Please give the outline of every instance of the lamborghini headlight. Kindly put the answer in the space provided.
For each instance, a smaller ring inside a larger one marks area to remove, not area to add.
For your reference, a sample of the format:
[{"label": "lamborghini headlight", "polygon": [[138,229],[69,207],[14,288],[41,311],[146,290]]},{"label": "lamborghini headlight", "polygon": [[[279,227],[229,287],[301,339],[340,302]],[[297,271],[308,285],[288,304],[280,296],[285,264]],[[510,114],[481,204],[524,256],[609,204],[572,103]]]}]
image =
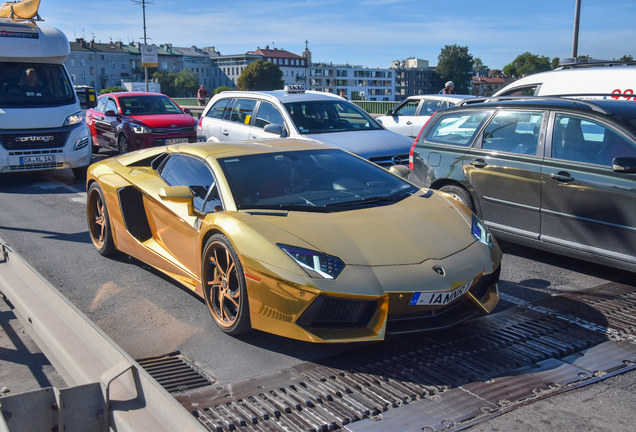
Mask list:
[{"label": "lamborghini headlight", "polygon": [[472,233],[475,239],[489,246],[490,247],[495,248],[495,242],[493,237],[486,226],[479,220],[474,213],[472,216]]},{"label": "lamborghini headlight", "polygon": [[307,272],[310,277],[318,278],[333,279],[337,278],[343,270],[345,266],[343,261],[336,257],[312,250],[281,244],[277,245],[285,252],[302,268]]}]

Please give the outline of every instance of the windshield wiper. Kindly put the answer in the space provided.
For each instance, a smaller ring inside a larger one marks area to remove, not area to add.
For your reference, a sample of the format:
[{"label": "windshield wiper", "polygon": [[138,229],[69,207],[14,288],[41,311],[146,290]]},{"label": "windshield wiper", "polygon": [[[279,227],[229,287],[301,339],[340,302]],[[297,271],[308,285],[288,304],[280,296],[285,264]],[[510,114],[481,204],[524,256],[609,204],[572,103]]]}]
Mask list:
[{"label": "windshield wiper", "polygon": [[412,195],[411,193],[407,193],[399,195],[381,196],[377,196],[365,197],[355,200],[350,200],[341,202],[337,202],[325,204],[325,207],[350,206],[356,206],[368,204],[372,204],[380,202],[396,202],[400,201],[405,198]]}]

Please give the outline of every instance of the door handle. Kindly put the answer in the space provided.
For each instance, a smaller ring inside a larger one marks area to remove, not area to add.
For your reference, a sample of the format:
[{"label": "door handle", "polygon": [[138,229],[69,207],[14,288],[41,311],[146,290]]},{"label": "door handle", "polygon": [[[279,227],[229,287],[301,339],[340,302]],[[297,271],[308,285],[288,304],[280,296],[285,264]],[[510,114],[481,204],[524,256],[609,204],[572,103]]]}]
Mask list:
[{"label": "door handle", "polygon": [[567,172],[561,172],[557,173],[553,173],[549,176],[553,179],[557,181],[566,183],[569,182],[573,181],[575,179]]},{"label": "door handle", "polygon": [[407,121],[406,124],[407,125],[412,125],[412,122],[411,121]]},{"label": "door handle", "polygon": [[226,130],[223,130],[221,133],[226,136],[230,133]]},{"label": "door handle", "polygon": [[488,164],[482,159],[474,159],[470,161],[470,163],[471,165],[477,168],[483,168],[487,166]]}]

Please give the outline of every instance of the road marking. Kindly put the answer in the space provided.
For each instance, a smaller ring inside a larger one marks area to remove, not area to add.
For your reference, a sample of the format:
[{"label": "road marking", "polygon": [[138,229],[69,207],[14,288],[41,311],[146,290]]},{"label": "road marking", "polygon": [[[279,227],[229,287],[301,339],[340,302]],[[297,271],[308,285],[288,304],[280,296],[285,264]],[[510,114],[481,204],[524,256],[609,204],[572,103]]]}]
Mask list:
[{"label": "road marking", "polygon": [[524,305],[528,304],[528,302],[510,295],[503,293],[500,292],[499,295],[500,299],[518,305]]},{"label": "road marking", "polygon": [[33,186],[37,188],[46,190],[61,187],[70,191],[76,195],[69,197],[71,201],[82,203],[86,203],[87,199],[87,193],[68,185],[53,179],[48,180],[47,182],[35,183]]}]

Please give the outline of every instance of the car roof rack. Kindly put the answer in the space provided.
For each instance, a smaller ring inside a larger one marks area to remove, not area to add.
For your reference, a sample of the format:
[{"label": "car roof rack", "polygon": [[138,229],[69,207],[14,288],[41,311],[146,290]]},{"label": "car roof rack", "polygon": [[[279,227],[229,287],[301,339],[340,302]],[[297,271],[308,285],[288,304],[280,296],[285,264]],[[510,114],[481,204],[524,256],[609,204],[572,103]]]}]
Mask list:
[{"label": "car roof rack", "polygon": [[592,59],[584,58],[565,58],[560,60],[559,67],[554,70],[593,67],[608,67],[619,66],[636,65],[636,60],[623,61],[611,60]]},{"label": "car roof rack", "polygon": [[568,103],[578,107],[583,107],[588,108],[594,111],[609,115],[613,114],[612,112],[587,99],[573,99],[573,97],[589,96],[598,97],[626,97],[633,98],[634,94],[573,94],[569,95],[563,94],[565,95],[543,96],[511,96],[489,97],[480,97],[461,101],[456,104],[455,107],[459,107],[479,103],[483,103],[505,101],[520,101],[527,100]]}]

